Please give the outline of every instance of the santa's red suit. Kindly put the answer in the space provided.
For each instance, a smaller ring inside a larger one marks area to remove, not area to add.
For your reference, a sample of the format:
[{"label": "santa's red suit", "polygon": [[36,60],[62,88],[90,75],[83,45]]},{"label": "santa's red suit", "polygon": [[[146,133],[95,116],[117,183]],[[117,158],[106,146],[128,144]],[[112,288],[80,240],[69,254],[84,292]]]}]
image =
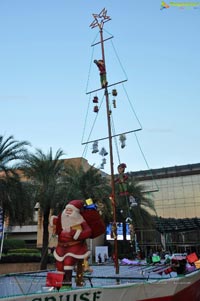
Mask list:
[{"label": "santa's red suit", "polygon": [[[87,258],[90,254],[90,252],[87,247],[86,240],[88,238],[91,236],[91,229],[86,222],[80,213],[80,211],[83,207],[83,202],[79,200],[74,200],[67,204],[63,212],[58,216],[52,216],[50,223],[56,226],[56,233],[58,236],[58,243],[56,248],[54,252],[54,256],[56,260],[56,264],[57,270],[61,272],[68,271],[72,271],[75,265],[79,259],[83,259]],[[71,213],[68,213],[70,209]]]}]

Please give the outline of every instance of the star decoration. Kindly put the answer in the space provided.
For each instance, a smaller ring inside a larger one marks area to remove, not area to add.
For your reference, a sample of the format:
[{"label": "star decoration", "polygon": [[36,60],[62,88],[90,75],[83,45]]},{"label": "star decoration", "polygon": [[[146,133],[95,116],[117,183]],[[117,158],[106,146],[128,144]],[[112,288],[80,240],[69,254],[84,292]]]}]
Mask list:
[{"label": "star decoration", "polygon": [[90,25],[91,28],[93,28],[97,26],[98,26],[102,28],[105,22],[109,21],[111,20],[110,16],[107,16],[107,11],[105,8],[98,14],[93,14],[94,19],[95,19]]}]

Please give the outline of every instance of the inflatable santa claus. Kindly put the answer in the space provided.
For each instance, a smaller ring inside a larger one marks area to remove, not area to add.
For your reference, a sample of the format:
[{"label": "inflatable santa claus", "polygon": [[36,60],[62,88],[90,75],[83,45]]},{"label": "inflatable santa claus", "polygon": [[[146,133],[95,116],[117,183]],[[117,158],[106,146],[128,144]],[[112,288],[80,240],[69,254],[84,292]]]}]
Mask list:
[{"label": "inflatable santa claus", "polygon": [[66,285],[71,286],[72,280],[72,274],[74,267],[78,262],[87,258],[91,254],[87,247],[86,240],[87,238],[91,237],[92,231],[88,224],[83,217],[81,213],[84,205],[83,201],[79,200],[73,200],[67,204],[64,210],[60,215],[51,217],[50,224],[55,227],[55,232],[58,236],[58,243],[56,248],[54,252],[54,256],[56,260],[56,267],[58,272],[63,274],[63,284]]}]

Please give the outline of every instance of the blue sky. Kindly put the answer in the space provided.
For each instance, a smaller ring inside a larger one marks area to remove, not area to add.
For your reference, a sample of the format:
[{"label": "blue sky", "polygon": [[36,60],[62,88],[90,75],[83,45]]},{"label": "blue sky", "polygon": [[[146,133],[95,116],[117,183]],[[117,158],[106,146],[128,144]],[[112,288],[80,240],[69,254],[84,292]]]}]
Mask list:
[{"label": "blue sky", "polygon": [[[128,79],[124,86],[118,85],[117,108],[113,109],[114,123],[117,134],[120,130],[128,131],[138,128],[141,122],[142,130],[137,133],[137,140],[134,134],[127,135],[126,148],[121,150],[118,140],[116,150],[114,149],[115,163],[115,173],[119,158],[127,164],[127,171],[132,171],[195,163],[199,163],[199,155],[200,141],[199,137],[200,93],[200,55],[200,9],[171,7],[160,11],[161,1],[109,0],[0,0],[0,107],[1,117],[0,134],[6,137],[12,135],[18,140],[28,140],[32,145],[32,151],[39,147],[46,153],[51,147],[55,153],[60,147],[65,153],[65,158],[81,157],[84,150],[83,142],[107,136],[106,118],[102,109],[98,116],[98,122],[94,123],[96,116],[93,112],[93,104],[86,92],[99,88],[99,77],[97,67],[90,61],[101,58],[99,46],[91,47],[92,42],[98,40],[98,29],[88,27],[93,20],[92,13],[99,13],[105,7],[112,20],[104,25],[105,37],[113,35],[113,39],[105,43],[106,60],[108,81],[110,83]],[[91,153],[91,143],[83,156],[91,163],[98,167],[103,159],[100,155]],[[99,143],[99,147],[108,148],[106,140]],[[109,161],[104,170],[109,172]],[[89,134],[94,124],[94,128],[91,137]],[[98,97],[103,98],[100,91]],[[134,108],[135,116],[130,108]],[[127,94],[129,101],[125,101]]]}]

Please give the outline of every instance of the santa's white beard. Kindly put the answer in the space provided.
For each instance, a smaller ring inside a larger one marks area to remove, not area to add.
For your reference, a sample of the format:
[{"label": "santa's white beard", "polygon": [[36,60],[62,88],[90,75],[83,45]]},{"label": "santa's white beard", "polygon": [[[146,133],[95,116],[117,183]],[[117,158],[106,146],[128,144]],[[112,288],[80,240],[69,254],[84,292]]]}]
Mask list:
[{"label": "santa's white beard", "polygon": [[62,229],[68,232],[70,231],[70,227],[81,224],[84,220],[82,216],[79,212],[74,210],[70,215],[67,215],[64,210],[61,216],[61,221]]}]

